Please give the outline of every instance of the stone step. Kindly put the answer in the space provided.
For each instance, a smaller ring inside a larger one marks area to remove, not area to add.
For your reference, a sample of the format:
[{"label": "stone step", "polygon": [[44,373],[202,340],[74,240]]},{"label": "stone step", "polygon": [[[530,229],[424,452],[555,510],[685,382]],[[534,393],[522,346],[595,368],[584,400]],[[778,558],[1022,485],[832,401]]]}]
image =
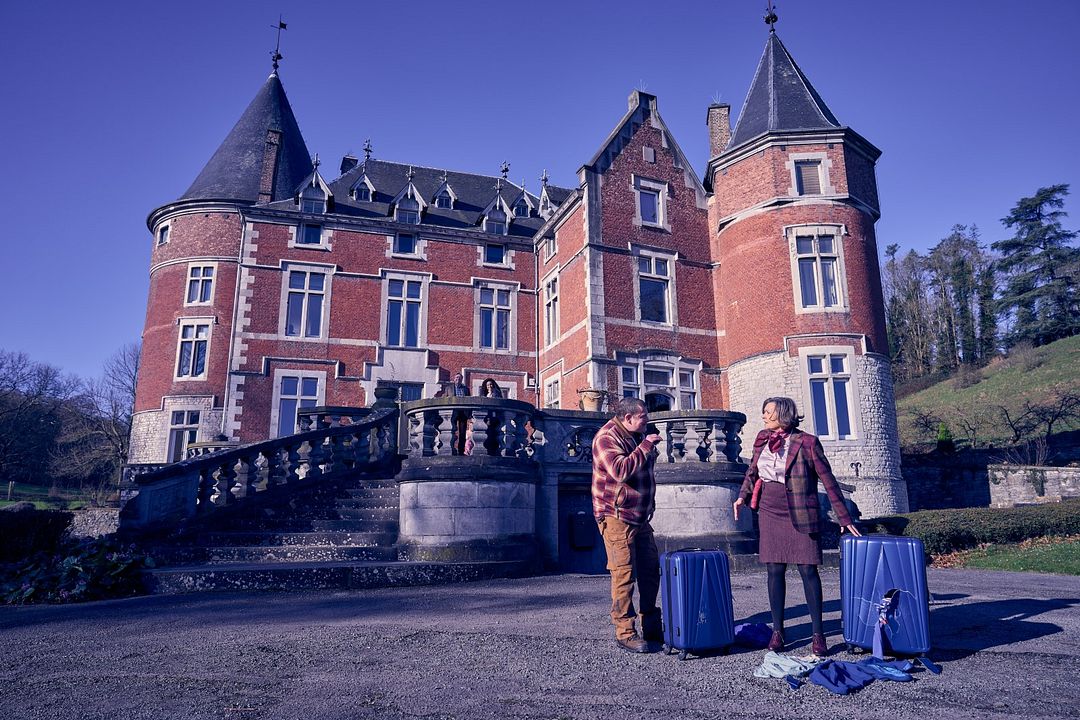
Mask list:
[{"label": "stone step", "polygon": [[399,508],[398,498],[374,498],[344,499],[336,501],[334,507],[338,509],[346,508],[361,509],[384,508],[393,508],[396,512]]},{"label": "stone step", "polygon": [[236,530],[241,531],[295,532],[294,533],[339,531],[350,532],[398,532],[398,519],[386,520],[350,519],[338,517],[331,519],[313,518],[280,517],[257,520],[242,520],[232,525]]},{"label": "stone step", "polygon": [[322,589],[353,589],[424,585],[508,577],[521,577],[535,572],[535,563],[515,561],[450,563],[386,562],[360,562],[261,563],[163,568],[147,572],[147,580],[151,593],[168,594],[192,592],[251,590],[296,591]]},{"label": "stone step", "polygon": [[379,486],[369,487],[347,488],[344,495],[352,499],[360,500],[376,498],[381,499],[392,499],[396,502],[400,495],[398,486],[395,484],[391,486]]},{"label": "stone step", "polygon": [[201,564],[312,562],[341,561],[388,561],[397,560],[397,550],[393,545],[371,546],[345,545],[240,545],[236,546],[159,548],[149,553],[160,566],[183,566]]},{"label": "stone step", "polygon": [[399,517],[399,509],[396,507],[369,507],[365,508],[347,507],[339,507],[337,510],[340,519],[371,521],[383,522],[386,521],[397,521]]},{"label": "stone step", "polygon": [[370,547],[391,546],[397,542],[397,530],[392,532],[370,531],[281,532],[256,531],[242,532],[221,532],[207,533],[199,538],[200,545],[213,547],[218,546],[285,546],[289,547],[304,546],[325,546],[329,547],[342,546]]}]

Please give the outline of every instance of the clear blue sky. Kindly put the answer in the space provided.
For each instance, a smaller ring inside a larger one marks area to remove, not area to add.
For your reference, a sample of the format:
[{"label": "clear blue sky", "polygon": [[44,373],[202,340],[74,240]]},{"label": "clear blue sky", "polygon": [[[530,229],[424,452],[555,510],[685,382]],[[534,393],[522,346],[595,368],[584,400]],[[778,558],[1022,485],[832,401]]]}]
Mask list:
[{"label": "clear blue sky", "polygon": [[[220,1],[75,3],[41,0],[35,3],[8,3],[0,26],[3,247],[1,346],[90,377],[116,348],[139,337],[144,319],[151,239],[144,222],[149,211],[182,195],[268,76],[279,7],[263,2]],[[334,171],[345,151],[358,152],[369,136],[379,158],[494,175],[503,159],[535,191],[544,167],[557,185],[570,185],[624,112],[629,91],[639,87],[658,96],[660,112],[700,175],[707,159],[706,106],[717,97],[739,111],[767,38],[763,0],[471,2],[351,2],[281,3],[285,21],[281,77],[309,147]],[[840,120],[884,150],[877,169],[883,216],[877,227],[879,244],[926,250],[958,223],[976,223],[987,244],[1005,235],[999,221],[1019,198],[1049,184],[1071,183],[1067,228],[1080,228],[1080,42],[1080,3],[1069,0],[911,0],[883,3],[849,0],[779,0],[777,33]]]}]

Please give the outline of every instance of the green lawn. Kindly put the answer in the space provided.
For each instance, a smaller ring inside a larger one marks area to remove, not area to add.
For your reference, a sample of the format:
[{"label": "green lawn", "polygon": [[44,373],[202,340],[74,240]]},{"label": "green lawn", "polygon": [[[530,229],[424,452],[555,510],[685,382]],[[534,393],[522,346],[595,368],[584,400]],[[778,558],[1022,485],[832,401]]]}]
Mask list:
[{"label": "green lawn", "polygon": [[32,502],[37,509],[51,509],[72,510],[84,507],[90,503],[89,496],[73,490],[62,489],[51,493],[48,487],[19,483],[15,484],[10,502],[8,498],[8,485],[5,481],[0,486],[0,508],[19,502]]},{"label": "green lawn", "polygon": [[1019,544],[989,545],[965,553],[959,562],[963,567],[1012,571],[1052,573],[1057,574],[1080,575],[1080,539],[1044,539]]}]

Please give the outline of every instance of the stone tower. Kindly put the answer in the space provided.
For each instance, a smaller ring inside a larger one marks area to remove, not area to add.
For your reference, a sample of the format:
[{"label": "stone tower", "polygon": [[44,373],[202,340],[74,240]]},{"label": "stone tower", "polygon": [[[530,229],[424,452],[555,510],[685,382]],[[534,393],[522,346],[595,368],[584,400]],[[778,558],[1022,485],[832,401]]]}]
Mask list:
[{"label": "stone tower", "polygon": [[143,358],[138,377],[130,462],[178,461],[188,441],[213,437],[221,431],[224,409],[229,399],[229,367],[234,350],[232,330],[236,322],[237,279],[244,224],[243,208],[289,197],[312,171],[312,162],[280,80],[275,69],[188,190],[180,198],[151,212],[146,222],[153,236],[147,316],[143,333]]},{"label": "stone tower", "polygon": [[703,182],[709,192],[709,229],[713,255],[720,268],[714,276],[719,353],[728,408],[746,413],[753,429],[764,398],[779,395],[794,397],[805,417],[801,427],[821,437],[836,475],[862,514],[869,516],[908,510],[906,487],[901,478],[898,438],[874,226],[880,215],[874,165],[881,152],[855,131],[840,123],[775,34],[771,31],[738,122],[730,130],[728,105],[709,107],[710,157]]}]

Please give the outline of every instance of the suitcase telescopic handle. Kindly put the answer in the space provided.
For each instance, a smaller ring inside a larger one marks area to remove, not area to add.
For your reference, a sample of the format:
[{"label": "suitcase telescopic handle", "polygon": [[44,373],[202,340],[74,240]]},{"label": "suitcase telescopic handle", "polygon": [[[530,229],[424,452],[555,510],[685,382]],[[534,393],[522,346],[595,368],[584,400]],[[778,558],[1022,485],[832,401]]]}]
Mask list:
[{"label": "suitcase telescopic handle", "polygon": [[699,547],[684,547],[686,548],[680,548],[674,552],[699,552],[704,550]]}]

